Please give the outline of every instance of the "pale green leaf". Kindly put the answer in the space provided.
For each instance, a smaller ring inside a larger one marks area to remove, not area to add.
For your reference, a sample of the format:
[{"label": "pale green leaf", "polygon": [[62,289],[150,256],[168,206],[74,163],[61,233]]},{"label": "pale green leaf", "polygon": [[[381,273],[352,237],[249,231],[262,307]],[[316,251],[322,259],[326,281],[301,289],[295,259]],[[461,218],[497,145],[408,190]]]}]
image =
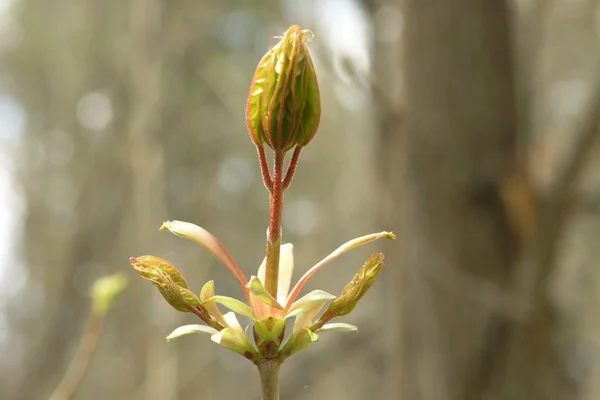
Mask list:
[{"label": "pale green leaf", "polygon": [[[280,255],[278,279],[277,301],[281,306],[285,303],[289,290],[294,269],[294,263],[293,246],[291,243],[287,243],[280,246]],[[265,257],[258,270],[257,276],[263,285],[265,281],[266,267],[266,257]]]},{"label": "pale green leaf", "polygon": [[247,280],[231,255],[222,243],[216,237],[206,230],[194,224],[180,221],[166,221],[160,228],[160,230],[168,230],[176,235],[193,241],[203,246],[224,265],[228,268],[238,281],[246,294]]},{"label": "pale green leaf", "polygon": [[200,295],[200,300],[211,316],[215,318],[221,325],[226,326],[226,322],[220,310],[215,302],[208,302],[209,299],[215,296],[214,282],[211,280],[205,284],[201,290]]},{"label": "pale green leaf", "polygon": [[260,279],[255,276],[252,276],[248,284],[248,288],[251,293],[255,295],[257,299],[273,308],[280,309],[284,308],[278,303],[276,299],[271,296],[264,287]]},{"label": "pale green leaf", "polygon": [[381,238],[395,239],[396,237],[392,232],[382,232],[363,236],[349,241],[339,247],[326,257],[307,271],[296,284],[288,296],[286,303],[286,309],[288,309],[297,297],[302,289],[310,278],[321,268],[326,264],[350,250]]},{"label": "pale green leaf", "polygon": [[254,320],[254,316],[251,308],[246,304],[234,298],[223,296],[218,295],[210,298],[204,303],[208,305],[211,303],[218,303],[239,314],[247,317]]},{"label": "pale green leaf", "polygon": [[316,332],[320,333],[325,332],[353,332],[357,331],[357,327],[349,324],[343,323],[330,323],[324,325],[319,329],[314,332]]},{"label": "pale green leaf", "polygon": [[187,325],[181,326],[175,329],[172,333],[167,336],[167,341],[189,334],[204,333],[208,334],[213,335],[219,331],[211,327],[203,325],[194,324],[192,325]]},{"label": "pale green leaf", "polygon": [[229,312],[224,315],[224,319],[227,326],[237,330],[242,331],[242,328],[234,312]]},{"label": "pale green leaf", "polygon": [[316,317],[321,311],[329,299],[325,299],[321,301],[314,302],[312,306],[308,307],[302,312],[297,315],[294,323],[293,332],[310,327],[313,323],[313,321]]},{"label": "pale green leaf", "polygon": [[336,298],[335,296],[327,292],[320,290],[314,290],[301,298],[292,304],[287,313],[286,318],[292,317],[304,312],[308,311],[319,305],[322,307],[326,301],[332,300]]},{"label": "pale green leaf", "polygon": [[319,335],[313,332],[308,329],[303,329],[293,334],[290,338],[283,346],[280,350],[280,358],[285,359],[291,355],[301,350],[306,348],[315,342],[319,340]]},{"label": "pale green leaf", "polygon": [[211,337],[212,341],[224,347],[248,358],[250,354],[254,354],[256,350],[250,342],[245,332],[232,328],[227,328],[215,333]]}]

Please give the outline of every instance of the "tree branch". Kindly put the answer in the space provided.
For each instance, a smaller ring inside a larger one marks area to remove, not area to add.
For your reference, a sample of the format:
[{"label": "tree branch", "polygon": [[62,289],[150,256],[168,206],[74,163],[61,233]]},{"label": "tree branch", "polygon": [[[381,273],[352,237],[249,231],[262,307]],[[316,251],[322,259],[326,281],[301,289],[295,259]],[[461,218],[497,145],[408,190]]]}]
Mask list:
[{"label": "tree branch", "polygon": [[575,201],[576,184],[584,169],[586,159],[594,143],[598,139],[600,132],[600,74],[593,81],[591,97],[587,103],[573,135],[573,144],[557,169],[554,180],[550,184],[547,190],[539,195],[537,222],[535,229],[533,241],[522,255],[517,271],[516,284],[517,292],[523,302],[522,317],[527,316],[531,310],[535,309],[538,302],[543,295],[546,279],[553,272],[555,264],[554,260],[559,239],[569,215],[568,208],[571,203]]}]

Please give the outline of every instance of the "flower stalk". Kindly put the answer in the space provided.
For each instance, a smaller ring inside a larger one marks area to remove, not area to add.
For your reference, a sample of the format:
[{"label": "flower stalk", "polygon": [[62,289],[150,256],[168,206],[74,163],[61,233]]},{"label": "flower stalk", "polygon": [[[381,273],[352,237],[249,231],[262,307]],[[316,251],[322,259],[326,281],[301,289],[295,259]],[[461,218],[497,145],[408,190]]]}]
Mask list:
[{"label": "flower stalk", "polygon": [[273,184],[270,196],[270,219],[267,234],[267,241],[266,264],[265,285],[266,291],[276,298],[278,286],[279,261],[282,233],[281,222],[282,218],[284,189],[283,186],[283,165],[285,154],[282,150],[276,150],[274,158]]}]

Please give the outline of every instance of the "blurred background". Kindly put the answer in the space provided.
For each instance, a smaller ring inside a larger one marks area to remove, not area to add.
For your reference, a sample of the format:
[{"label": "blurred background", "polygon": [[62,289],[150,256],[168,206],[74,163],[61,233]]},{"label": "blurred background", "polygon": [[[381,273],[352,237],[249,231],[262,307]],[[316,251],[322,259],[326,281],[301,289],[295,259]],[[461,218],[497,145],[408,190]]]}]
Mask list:
[{"label": "blurred background", "polygon": [[212,278],[221,294],[239,296],[236,280],[201,247],[157,230],[163,220],[176,219],[198,223],[219,237],[250,276],[263,259],[269,197],[262,184],[254,148],[247,136],[244,118],[246,95],[258,60],[290,24],[298,24],[316,33],[311,49],[321,88],[322,116],[319,132],[303,153],[284,207],[284,241],[295,244],[297,277],[345,240],[371,232],[393,229],[399,239],[355,250],[322,270],[307,286],[338,294],[371,252],[384,250],[388,264],[370,292],[345,321],[359,326],[358,333],[323,335],[320,342],[288,360],[282,368],[282,399],[526,400],[530,399],[600,399],[600,146],[597,139],[600,114],[600,2],[596,0],[290,0],[257,2],[184,0],[0,0],[0,399],[46,400],[65,373],[87,325],[91,308],[90,287],[98,277],[124,270],[130,277],[129,286],[108,318],[97,351],[74,398],[79,399],[259,399],[258,375],[253,364],[201,337],[185,337],[167,344],[164,337],[179,325],[197,322],[192,315],[175,312],[128,264],[128,257],[154,253],[176,264],[196,292]]}]

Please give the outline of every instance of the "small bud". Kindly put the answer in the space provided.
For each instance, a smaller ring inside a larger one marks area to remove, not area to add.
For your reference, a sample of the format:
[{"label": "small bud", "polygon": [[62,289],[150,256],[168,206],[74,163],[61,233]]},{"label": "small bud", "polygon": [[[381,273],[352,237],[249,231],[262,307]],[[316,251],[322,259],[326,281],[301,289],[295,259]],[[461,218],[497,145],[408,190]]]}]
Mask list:
[{"label": "small bud", "polygon": [[131,257],[130,263],[139,274],[144,278],[151,281],[158,289],[167,302],[178,311],[189,312],[189,308],[201,305],[199,298],[193,292],[189,290],[189,286],[181,274],[172,264],[165,260],[154,256],[142,256],[137,258]]},{"label": "small bud", "polygon": [[370,257],[356,274],[352,280],[343,290],[341,295],[333,301],[327,310],[320,318],[316,325],[321,326],[328,321],[335,317],[345,315],[351,312],[359,301],[372,285],[383,265],[384,254],[380,253],[376,253]]},{"label": "small bud", "polygon": [[160,271],[168,275],[178,285],[189,290],[189,285],[180,272],[172,263],[159,257],[148,255],[136,257],[130,257],[130,263],[141,276],[152,281],[157,271]]},{"label": "small bud", "polygon": [[117,298],[125,289],[128,283],[127,277],[121,273],[111,275],[100,278],[95,281],[92,288],[93,306],[93,310],[95,314],[105,315],[113,306]]},{"label": "small bud", "polygon": [[283,333],[285,326],[285,320],[270,317],[260,321],[255,321],[254,326],[254,336],[258,346],[259,346],[264,342],[270,341],[274,341],[278,346],[283,338],[282,332]]},{"label": "small bud", "polygon": [[271,48],[259,62],[251,85],[246,108],[246,121],[251,140],[257,145],[268,144],[272,149],[287,151],[298,145],[305,146],[311,141],[315,134],[320,120],[320,97],[317,79],[311,57],[306,43],[312,40],[312,32],[293,24],[277,44]]}]

